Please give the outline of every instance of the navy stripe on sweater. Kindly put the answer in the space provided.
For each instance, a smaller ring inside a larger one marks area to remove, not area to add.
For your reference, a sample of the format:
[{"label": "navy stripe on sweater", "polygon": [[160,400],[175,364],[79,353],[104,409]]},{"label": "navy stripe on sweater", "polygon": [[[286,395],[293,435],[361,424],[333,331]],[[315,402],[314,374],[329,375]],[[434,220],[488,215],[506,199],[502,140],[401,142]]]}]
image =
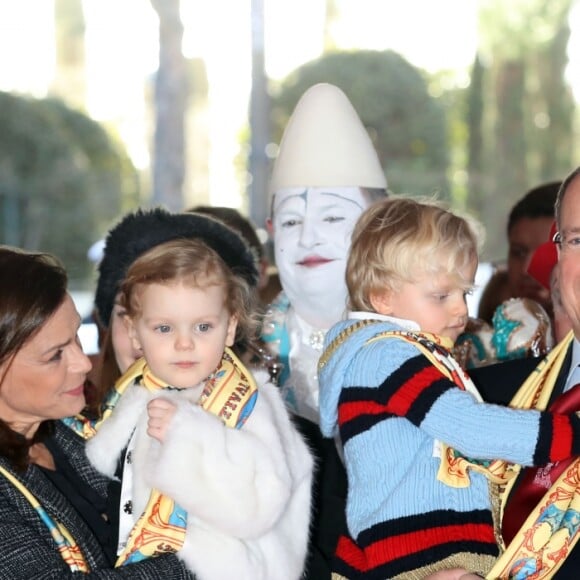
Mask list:
[{"label": "navy stripe on sweater", "polygon": [[342,389],[339,399],[339,425],[343,444],[351,438],[371,428],[381,421],[394,416],[406,418],[416,426],[420,425],[435,402],[445,391],[457,387],[437,369],[422,354],[408,360],[388,377],[378,388],[354,387]]},{"label": "navy stripe on sweater", "polygon": [[[404,417],[419,427],[435,403],[445,392],[458,387],[446,377],[422,354],[408,360],[391,374],[378,388],[354,387],[341,389],[338,411],[340,432],[343,443],[371,428],[381,421],[393,417]],[[575,415],[555,415],[549,412],[541,412],[537,440],[532,463],[538,466],[580,455],[580,418]]]},{"label": "navy stripe on sweater", "polygon": [[541,465],[549,461],[552,440],[553,436],[552,421],[552,416],[547,413],[542,413],[539,426],[539,435],[534,456],[534,465]]}]

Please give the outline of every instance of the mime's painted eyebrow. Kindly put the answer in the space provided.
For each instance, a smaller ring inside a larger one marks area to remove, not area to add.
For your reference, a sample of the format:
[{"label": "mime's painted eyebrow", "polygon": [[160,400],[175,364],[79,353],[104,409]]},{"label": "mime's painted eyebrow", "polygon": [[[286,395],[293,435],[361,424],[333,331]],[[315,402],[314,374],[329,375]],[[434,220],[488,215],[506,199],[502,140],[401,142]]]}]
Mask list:
[{"label": "mime's painted eyebrow", "polygon": [[280,203],[277,207],[274,208],[275,211],[278,211],[285,203],[294,198],[300,198],[304,200],[305,204],[307,203],[307,194],[308,190],[306,189],[299,193],[289,195],[282,201]]},{"label": "mime's painted eyebrow", "polygon": [[361,209],[364,209],[362,205],[355,200],[351,198],[343,196],[343,195],[337,192],[325,192],[323,191],[319,194],[334,197],[344,201],[349,202],[354,204]]},{"label": "mime's painted eyebrow", "polygon": [[[335,198],[344,201],[352,203],[362,210],[364,207],[357,201],[351,198],[343,196],[341,193],[329,191],[321,191],[316,193],[321,195]],[[299,193],[293,194],[286,197],[275,209],[277,211],[288,201],[294,198],[300,198],[304,200],[306,206],[308,206],[308,189],[306,189]]]}]

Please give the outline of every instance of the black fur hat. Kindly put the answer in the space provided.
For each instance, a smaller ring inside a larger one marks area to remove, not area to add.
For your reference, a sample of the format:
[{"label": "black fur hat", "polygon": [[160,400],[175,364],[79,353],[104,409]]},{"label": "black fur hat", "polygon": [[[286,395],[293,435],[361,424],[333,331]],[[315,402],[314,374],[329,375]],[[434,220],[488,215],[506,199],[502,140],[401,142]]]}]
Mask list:
[{"label": "black fur hat", "polygon": [[130,265],[141,255],[150,249],[165,242],[180,238],[199,238],[219,254],[224,261],[235,273],[243,278],[252,286],[257,285],[258,273],[253,254],[247,245],[237,233],[222,223],[208,216],[194,213],[171,213],[161,208],[148,210],[140,209],[123,217],[119,223],[110,230],[106,237],[102,260],[99,265],[99,274],[95,298],[95,305],[100,322],[108,328],[116,295]]}]

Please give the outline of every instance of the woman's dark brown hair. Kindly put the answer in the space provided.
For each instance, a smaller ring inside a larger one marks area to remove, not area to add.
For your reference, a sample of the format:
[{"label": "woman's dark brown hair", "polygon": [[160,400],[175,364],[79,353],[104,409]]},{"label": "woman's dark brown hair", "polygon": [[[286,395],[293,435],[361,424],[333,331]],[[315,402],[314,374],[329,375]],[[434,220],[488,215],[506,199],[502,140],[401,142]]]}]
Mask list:
[{"label": "woman's dark brown hair", "polygon": [[[67,292],[67,276],[63,267],[57,259],[50,255],[41,253],[32,253],[5,246],[0,246],[0,323],[0,390],[5,376],[15,356],[27,342],[33,338],[62,304]],[[49,424],[41,425],[33,441],[27,441],[19,434],[14,431],[0,418],[0,455],[8,458],[16,469],[24,470],[28,463],[28,451],[30,445],[46,434]]]}]

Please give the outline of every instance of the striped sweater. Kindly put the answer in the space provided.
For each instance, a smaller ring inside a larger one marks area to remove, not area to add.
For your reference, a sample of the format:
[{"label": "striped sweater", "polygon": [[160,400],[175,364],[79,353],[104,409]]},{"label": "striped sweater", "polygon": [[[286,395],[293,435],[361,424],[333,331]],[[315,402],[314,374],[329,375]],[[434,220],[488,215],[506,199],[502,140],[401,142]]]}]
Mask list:
[{"label": "striped sweater", "polygon": [[[484,575],[499,552],[494,537],[487,479],[479,473],[470,472],[470,487],[450,488],[436,479],[439,465],[437,440],[443,441],[468,457],[484,460],[500,459],[525,465],[541,465],[580,453],[580,420],[575,416],[560,416],[545,412],[516,410],[478,402],[474,397],[444,377],[414,345],[395,338],[364,343],[378,332],[402,329],[392,322],[384,321],[355,331],[339,346],[319,373],[321,430],[325,436],[340,435],[348,478],[348,493],[346,509],[349,536],[339,539],[334,570],[349,579],[422,578],[435,570],[460,566]],[[326,346],[343,330],[356,321],[348,320],[336,324],[326,335]]]}]

